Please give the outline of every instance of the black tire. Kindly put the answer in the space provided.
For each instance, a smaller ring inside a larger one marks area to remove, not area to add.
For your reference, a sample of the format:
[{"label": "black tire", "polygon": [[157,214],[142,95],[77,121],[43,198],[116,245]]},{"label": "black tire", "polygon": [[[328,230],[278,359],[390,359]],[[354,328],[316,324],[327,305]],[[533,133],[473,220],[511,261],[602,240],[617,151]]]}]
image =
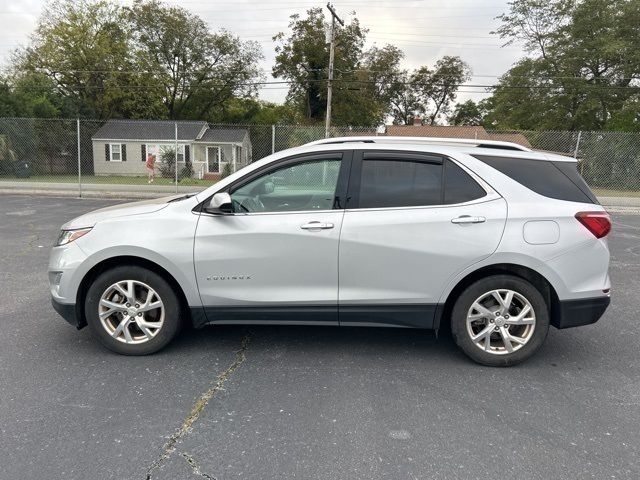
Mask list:
[{"label": "black tire", "polygon": [[[451,323],[451,329],[453,338],[458,347],[469,357],[476,362],[487,366],[506,367],[515,365],[531,357],[541,346],[546,338],[549,328],[549,308],[543,296],[537,288],[522,278],[509,275],[494,275],[480,280],[467,287],[457,299],[452,310]],[[473,341],[467,329],[467,315],[473,303],[484,294],[497,289],[509,289],[518,293],[528,300],[535,314],[535,327],[528,342],[511,353],[497,354],[488,352],[478,347]]]},{"label": "black tire", "polygon": [[[89,288],[85,300],[85,314],[88,325],[94,337],[103,345],[110,350],[123,355],[145,355],[155,353],[167,345],[179,332],[181,323],[181,307],[179,298],[167,281],[161,276],[154,272],[138,266],[119,266],[101,273],[93,282]],[[98,309],[101,296],[112,285],[123,280],[134,280],[142,282],[152,288],[161,297],[165,312],[165,317],[162,326],[151,340],[136,344],[125,343],[114,338],[108,333],[102,325],[98,313]]]}]

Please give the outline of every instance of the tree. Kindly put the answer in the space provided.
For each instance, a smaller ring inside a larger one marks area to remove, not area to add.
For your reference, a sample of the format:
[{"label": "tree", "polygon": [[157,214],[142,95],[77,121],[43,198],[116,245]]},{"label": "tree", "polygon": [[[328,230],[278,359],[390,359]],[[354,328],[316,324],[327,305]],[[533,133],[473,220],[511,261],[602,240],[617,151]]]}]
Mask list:
[{"label": "tree", "polygon": [[448,119],[449,123],[453,125],[482,125],[483,123],[485,114],[482,102],[477,103],[472,100],[468,100],[464,102],[457,104]]},{"label": "tree", "polygon": [[[509,12],[499,17],[503,23],[496,33],[509,42],[522,41],[531,56],[520,61],[500,79],[490,102],[494,109],[490,114],[493,123],[498,123],[507,128],[524,128],[579,129],[605,129],[626,124],[617,113],[625,109],[625,105],[632,105],[639,94],[638,83],[640,76],[640,33],[637,28],[640,17],[640,3],[623,0],[555,0],[548,2],[536,0],[516,0],[509,3]],[[525,110],[530,107],[528,117]]]},{"label": "tree", "polygon": [[132,8],[127,10],[127,17],[131,23],[135,62],[141,72],[146,72],[145,82],[160,95],[169,118],[209,118],[229,100],[235,97],[248,97],[256,93],[255,83],[261,76],[256,62],[263,57],[257,42],[245,42],[228,32],[210,33],[207,25],[202,19],[182,8],[165,6],[156,0],[136,0]]},{"label": "tree", "polygon": [[260,124],[264,125],[281,124],[292,124],[297,122],[298,118],[297,114],[292,105],[288,104],[281,105],[253,98],[234,98],[227,102],[220,111],[219,116],[213,117],[212,122],[217,123],[225,122],[239,124]]},{"label": "tree", "polygon": [[[282,31],[274,36],[276,57],[272,75],[288,80],[290,84],[287,100],[298,108],[308,122],[321,121],[324,117],[326,109],[326,96],[329,49],[326,39],[326,32],[329,27],[322,8],[313,8],[307,11],[307,16],[303,18],[296,14],[291,16],[289,27],[291,31],[287,38]],[[334,67],[335,75],[333,108],[336,116],[349,93],[348,86],[345,82],[353,79],[353,71],[357,69],[365,38],[365,32],[360,26],[358,20],[354,19],[343,28],[338,28],[335,35],[335,58]],[[336,118],[333,123],[340,123]]]},{"label": "tree", "polygon": [[[389,111],[397,80],[401,74],[399,66],[404,54],[398,48],[390,45],[376,46],[364,51],[364,44],[367,31],[360,26],[356,17],[350,22],[336,30],[332,114],[332,125],[376,126],[383,122]],[[306,17],[291,15],[290,32],[287,37],[282,31],[273,37],[276,44],[276,62],[273,68],[273,75],[288,80],[290,84],[287,100],[307,123],[320,123],[325,119],[329,53],[326,35],[329,25],[322,8],[314,8],[307,11]]]},{"label": "tree", "polygon": [[415,117],[420,116],[425,113],[425,107],[421,102],[416,90],[410,83],[410,75],[408,71],[404,69],[398,77],[397,83],[392,91],[390,103],[391,105],[390,114],[393,118],[393,124],[412,124]]},{"label": "tree", "polygon": [[[121,85],[136,83],[137,73],[132,72],[129,50],[129,29],[118,6],[104,0],[97,1],[85,0],[55,0],[45,5],[33,36],[32,44],[26,49],[18,53],[15,59],[17,70],[21,72],[41,72],[52,80],[61,95],[75,100],[79,113],[100,118],[107,118],[122,110],[123,104],[135,94]],[[145,95],[144,89],[134,95]]]},{"label": "tree", "polygon": [[435,125],[439,119],[446,117],[450,110],[452,104],[455,100],[459,86],[470,78],[470,67],[458,57],[444,56],[436,62],[433,69],[424,66],[415,71],[411,77],[411,82],[415,89],[416,95],[427,114],[426,122],[431,125]]},{"label": "tree", "polygon": [[[225,31],[211,34],[203,20],[180,7],[167,7],[156,0],[136,0],[132,7],[125,8],[106,0],[51,0],[44,8],[29,46],[15,54],[14,63],[17,79],[34,75],[44,75],[53,82],[53,91],[62,98],[52,104],[61,115],[106,118],[118,117],[133,118],[212,118],[230,100],[237,97],[250,97],[256,93],[256,81],[261,78],[257,65],[262,53],[255,42],[245,42]],[[40,84],[31,86],[36,91],[43,91],[44,83],[39,79]],[[44,102],[39,108],[54,113]],[[17,91],[16,79],[11,86]]]},{"label": "tree", "polygon": [[412,72],[405,70],[399,71],[396,82],[391,90],[390,101],[390,113],[395,124],[412,124],[414,118],[426,115],[426,123],[433,125],[446,118],[457,95],[458,90],[461,84],[469,79],[470,67],[458,57],[446,56],[438,60],[432,68],[425,65]]}]

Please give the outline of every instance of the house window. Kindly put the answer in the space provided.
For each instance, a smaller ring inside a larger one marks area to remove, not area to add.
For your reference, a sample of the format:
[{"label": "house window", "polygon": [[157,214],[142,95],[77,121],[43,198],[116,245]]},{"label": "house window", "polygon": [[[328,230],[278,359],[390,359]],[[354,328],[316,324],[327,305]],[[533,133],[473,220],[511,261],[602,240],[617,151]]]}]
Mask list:
[{"label": "house window", "polygon": [[110,144],[110,161],[120,162],[122,159],[121,144]]},{"label": "house window", "polygon": [[[185,160],[185,145],[178,145],[177,152],[177,158],[178,162],[184,162]],[[171,146],[172,150],[176,147],[175,146]]]},{"label": "house window", "polygon": [[[175,149],[175,144],[147,144],[146,149],[147,155],[152,155],[156,157],[156,161],[165,161],[165,158],[170,155],[173,156]],[[185,145],[180,143],[177,147],[177,162],[184,162],[185,158]]]}]

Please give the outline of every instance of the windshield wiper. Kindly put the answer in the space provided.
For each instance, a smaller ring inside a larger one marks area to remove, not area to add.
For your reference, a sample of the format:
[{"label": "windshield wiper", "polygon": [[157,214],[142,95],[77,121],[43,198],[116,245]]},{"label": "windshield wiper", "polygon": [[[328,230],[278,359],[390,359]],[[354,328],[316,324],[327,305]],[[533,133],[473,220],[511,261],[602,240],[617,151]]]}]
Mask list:
[{"label": "windshield wiper", "polygon": [[195,195],[195,193],[190,193],[192,194],[187,194],[183,196],[175,198],[172,199],[167,201],[167,203],[172,203],[177,201],[181,201],[189,198]]}]

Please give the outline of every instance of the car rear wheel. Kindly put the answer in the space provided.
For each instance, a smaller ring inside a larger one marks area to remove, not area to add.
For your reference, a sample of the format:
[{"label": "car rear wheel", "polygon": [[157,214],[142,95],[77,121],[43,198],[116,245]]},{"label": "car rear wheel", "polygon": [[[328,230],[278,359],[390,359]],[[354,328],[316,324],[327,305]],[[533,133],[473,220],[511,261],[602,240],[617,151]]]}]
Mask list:
[{"label": "car rear wheel", "polygon": [[464,353],[476,362],[491,366],[511,366],[526,360],[538,350],[546,338],[549,326],[549,310],[543,296],[532,284],[518,277],[507,275],[495,275],[478,281],[471,285],[459,296],[452,310],[451,327],[454,340]]},{"label": "car rear wheel", "polygon": [[178,297],[166,280],[156,273],[138,266],[121,266],[104,272],[97,277],[89,288],[85,301],[85,312],[87,323],[95,337],[107,348],[118,353],[128,355],[143,355],[156,352],[168,344],[177,335],[180,324],[180,306]]}]

